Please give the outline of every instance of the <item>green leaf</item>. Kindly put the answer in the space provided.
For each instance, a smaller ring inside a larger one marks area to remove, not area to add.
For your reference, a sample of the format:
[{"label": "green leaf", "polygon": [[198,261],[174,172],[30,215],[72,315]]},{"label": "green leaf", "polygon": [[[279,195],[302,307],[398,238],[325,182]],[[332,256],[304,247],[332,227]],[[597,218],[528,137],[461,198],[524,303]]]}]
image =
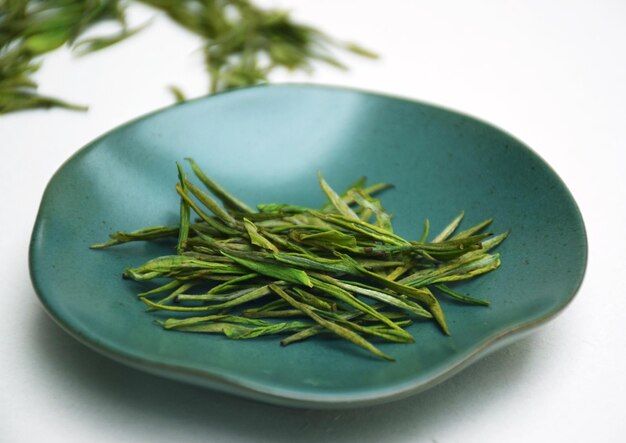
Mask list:
[{"label": "green leaf", "polygon": [[[178,237],[178,241],[176,249],[178,254],[181,254],[185,249],[189,233],[190,221],[190,209],[189,205],[185,199],[181,197],[180,204],[180,225]],[[181,167],[177,162],[178,175],[181,188],[183,193],[187,194],[187,188],[185,184],[185,176]]]},{"label": "green leaf", "polygon": [[279,252],[278,248],[274,245],[267,239],[260,234],[256,225],[249,220],[245,218],[243,220],[245,228],[250,238],[251,243],[264,249],[269,250],[276,253]]},{"label": "green leaf", "polygon": [[211,192],[222,201],[225,206],[244,213],[250,213],[255,212],[243,202],[228,192],[218,184],[209,178],[202,170],[192,158],[185,158],[190,164],[194,173],[206,187]]},{"label": "green leaf", "polygon": [[487,301],[475,298],[465,295],[459,293],[453,290],[447,286],[442,284],[438,284],[434,287],[442,292],[459,301],[466,303],[484,306],[489,306],[490,303]]},{"label": "green leaf", "polygon": [[77,42],[74,46],[75,53],[79,56],[83,56],[94,52],[102,50],[121,42],[135,35],[150,25],[151,21],[149,21],[133,29],[122,29],[117,35],[102,37],[87,38]]},{"label": "green leaf", "polygon": [[293,233],[292,237],[298,241],[301,242],[319,246],[328,249],[332,249],[337,246],[342,247],[355,248],[357,244],[356,238],[352,235],[345,234],[333,229],[327,230],[310,234],[300,233]]},{"label": "green leaf", "polygon": [[318,178],[320,186],[330,201],[333,206],[338,212],[346,217],[346,218],[351,219],[359,220],[359,218],[354,212],[328,184],[323,178],[320,172],[318,170]]},{"label": "green leaf", "polygon": [[345,44],[345,48],[349,51],[355,54],[368,58],[374,59],[378,59],[379,55],[378,54],[359,45],[354,43],[349,42]]},{"label": "green leaf", "polygon": [[222,251],[223,254],[242,266],[243,266],[257,273],[288,282],[304,285],[310,287],[314,287],[306,272],[292,268],[277,264],[266,263],[247,259],[235,256]]},{"label": "green leaf", "polygon": [[270,289],[272,290],[291,305],[300,310],[321,326],[333,333],[368,351],[377,356],[390,361],[394,361],[394,359],[381,351],[356,333],[331,321],[325,319],[316,313],[308,306],[295,300],[279,287],[270,284]]},{"label": "green leaf", "polygon": [[353,292],[398,308],[414,314],[421,317],[428,318],[432,318],[432,314],[431,314],[419,305],[408,300],[404,300],[394,295],[389,294],[371,286],[367,287],[355,283],[351,283],[335,279],[329,276],[321,276],[320,274],[319,278],[347,291]]},{"label": "green leaf", "polygon": [[181,312],[198,312],[222,310],[257,300],[269,294],[270,291],[267,285],[266,285],[246,293],[234,299],[221,303],[205,306],[188,306],[166,305],[163,302],[155,303],[145,298],[146,297],[140,299],[151,308],[168,311]]},{"label": "green leaf", "polygon": [[441,242],[447,240],[450,235],[454,232],[459,225],[462,220],[464,216],[463,210],[457,217],[438,234],[432,241],[432,243],[436,243]]},{"label": "green leaf", "polygon": [[137,241],[144,241],[153,240],[171,237],[178,235],[179,228],[174,228],[162,226],[156,226],[141,229],[131,232],[115,232],[110,235],[111,240],[107,242],[91,245],[90,248],[95,249],[103,249],[114,245]]}]

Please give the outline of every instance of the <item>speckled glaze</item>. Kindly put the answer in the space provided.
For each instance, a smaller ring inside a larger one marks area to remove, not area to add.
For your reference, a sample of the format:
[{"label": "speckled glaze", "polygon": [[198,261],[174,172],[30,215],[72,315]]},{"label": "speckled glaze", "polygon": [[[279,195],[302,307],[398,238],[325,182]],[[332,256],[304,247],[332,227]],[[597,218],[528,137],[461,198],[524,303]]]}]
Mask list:
[{"label": "speckled glaze", "polygon": [[[30,264],[32,282],[46,310],[66,331],[90,347],[126,364],[172,378],[276,404],[320,408],[353,407],[384,402],[410,395],[438,383],[487,353],[554,317],[571,301],[582,281],[586,264],[587,243],[582,218],[572,196],[551,168],[520,141],[484,122],[431,105],[351,90],[316,86],[288,85],[242,89],[174,106],[123,125],[80,150],[54,175],[45,192],[31,239]],[[102,251],[88,250],[88,245],[104,240],[112,230],[131,230],[150,225],[177,223],[176,161],[193,156],[206,172],[248,203],[285,202],[315,206],[325,201],[315,179],[319,169],[330,184],[339,190],[363,174],[372,181],[389,181],[397,187],[384,196],[385,207],[394,214],[396,231],[406,237],[419,238],[423,219],[428,217],[435,232],[463,209],[466,213],[465,227],[493,216],[493,232],[513,231],[500,249],[503,263],[499,270],[462,286],[464,292],[492,301],[490,308],[467,306],[443,300],[452,336],[446,337],[430,322],[417,322],[408,328],[417,340],[413,345],[381,344],[381,350],[398,358],[396,363],[380,361],[350,345],[335,340],[314,339],[282,349],[274,338],[236,342],[217,336],[163,331],[134,296],[144,287],[120,278],[121,270],[172,250],[165,244],[131,244]]]}]

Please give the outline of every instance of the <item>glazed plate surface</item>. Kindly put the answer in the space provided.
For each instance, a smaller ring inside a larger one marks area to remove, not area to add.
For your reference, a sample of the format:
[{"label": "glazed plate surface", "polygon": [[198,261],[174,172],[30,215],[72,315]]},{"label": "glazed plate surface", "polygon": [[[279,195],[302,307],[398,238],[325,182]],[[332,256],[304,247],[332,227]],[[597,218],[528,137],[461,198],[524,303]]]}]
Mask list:
[{"label": "glazed plate surface", "polygon": [[[494,127],[467,116],[427,104],[339,88],[297,85],[244,88],[174,106],[123,125],[86,146],[66,162],[50,181],[43,198],[31,241],[30,264],[32,282],[47,311],[65,330],[85,344],[117,360],[152,373],[275,404],[319,408],[350,407],[381,403],[411,395],[442,381],[493,349],[502,346],[554,317],[571,301],[583,279],[588,248],[582,218],[570,192],[551,168],[523,143]],[[442,228],[463,209],[466,213],[465,228],[493,216],[493,233],[511,229],[511,235],[498,249],[502,257],[501,269],[456,288],[470,295],[490,300],[491,307],[469,306],[441,299],[452,335],[446,338],[432,322],[416,322],[408,328],[417,341],[411,345],[382,344],[380,349],[398,359],[394,363],[378,360],[355,347],[337,340],[315,339],[281,348],[276,337],[236,342],[220,336],[163,331],[135,295],[146,287],[119,278],[123,269],[172,252],[168,244],[129,244],[101,251],[89,250],[88,245],[104,241],[110,232],[177,223],[176,162],[192,156],[212,178],[250,204],[278,201],[316,207],[326,201],[315,180],[318,169],[335,189],[342,189],[364,174],[370,182],[387,181],[396,186],[383,197],[386,209],[394,215],[394,229],[405,238],[419,239],[424,218],[429,218],[434,233]]]}]

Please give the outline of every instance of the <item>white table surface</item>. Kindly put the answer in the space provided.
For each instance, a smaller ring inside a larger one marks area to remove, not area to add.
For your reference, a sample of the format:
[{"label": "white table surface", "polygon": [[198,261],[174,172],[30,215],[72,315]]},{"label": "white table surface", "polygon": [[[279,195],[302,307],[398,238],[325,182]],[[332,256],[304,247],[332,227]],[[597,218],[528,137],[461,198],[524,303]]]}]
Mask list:
[{"label": "white table surface", "polygon": [[[0,117],[0,206],[2,213],[0,244],[0,281],[2,296],[0,319],[0,441],[103,442],[149,441],[154,442],[333,442],[526,442],[530,441],[617,442],[626,439],[626,294],[622,277],[626,271],[624,231],[626,224],[626,174],[624,170],[626,131],[626,3],[622,1],[399,1],[298,1],[279,2],[294,9],[295,16],[374,49],[384,56],[378,63],[347,57],[353,69],[348,74],[322,68],[313,77],[278,75],[273,81],[302,81],[349,86],[422,100],[460,110],[491,122],[525,141],[557,171],[576,199],[586,222],[590,251],[585,281],[573,303],[556,319],[527,338],[489,356],[439,386],[408,399],[377,407],[347,411],[306,411],[269,406],[154,377],[118,364],[84,347],[56,326],[42,309],[29,280],[27,253],[31,231],[46,182],[70,155],[100,134],[134,117],[168,105],[171,99],[164,86],[175,83],[194,96],[202,95],[206,84],[195,40],[158,17],[150,29],[114,49],[77,60],[63,51],[50,57],[37,77],[42,91],[92,106],[86,114],[58,110],[23,113]],[[142,8],[132,15],[138,23],[154,14]]]}]

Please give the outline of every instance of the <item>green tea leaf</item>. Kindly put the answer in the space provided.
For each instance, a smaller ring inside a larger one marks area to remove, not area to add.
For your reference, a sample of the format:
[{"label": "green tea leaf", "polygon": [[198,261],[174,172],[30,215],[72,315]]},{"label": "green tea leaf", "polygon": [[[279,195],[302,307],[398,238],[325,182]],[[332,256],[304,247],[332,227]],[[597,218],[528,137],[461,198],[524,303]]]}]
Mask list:
[{"label": "green tea leaf", "polygon": [[[190,221],[190,209],[189,205],[185,199],[181,197],[180,206],[180,222],[178,242],[176,249],[178,254],[181,254],[185,249],[189,233]],[[185,176],[181,167],[177,162],[178,173],[180,185],[183,193],[187,194],[187,188],[185,184]]]},{"label": "green tea leaf", "polygon": [[271,285],[270,288],[282,298],[290,304],[300,310],[317,323],[333,333],[368,351],[377,356],[390,361],[394,361],[394,359],[381,351],[366,340],[354,332],[335,323],[327,320],[317,314],[305,304],[298,302],[279,287]]},{"label": "green tea leaf", "polygon": [[456,229],[458,227],[464,216],[463,210],[457,217],[438,234],[432,241],[432,243],[436,243],[444,241],[448,239]]},{"label": "green tea leaf", "polygon": [[234,256],[222,251],[222,254],[230,258],[237,263],[257,273],[288,282],[305,285],[305,286],[312,287],[313,285],[306,272],[297,269],[284,266],[277,264],[266,263],[242,258]]},{"label": "green tea leaf", "polygon": [[240,200],[228,192],[218,184],[207,176],[192,158],[185,158],[190,164],[194,173],[207,188],[211,192],[222,201],[225,206],[244,213],[253,213],[254,211],[248,206]]},{"label": "green tea leaf", "polygon": [[268,240],[260,234],[256,225],[247,219],[245,217],[243,220],[245,228],[250,238],[251,243],[262,248],[272,251],[276,253],[279,252],[278,248],[275,246]]},{"label": "green tea leaf", "polygon": [[359,218],[354,212],[328,184],[323,178],[320,172],[318,172],[318,178],[320,186],[328,198],[331,203],[339,213],[343,215],[349,219],[354,219],[359,220]]}]

